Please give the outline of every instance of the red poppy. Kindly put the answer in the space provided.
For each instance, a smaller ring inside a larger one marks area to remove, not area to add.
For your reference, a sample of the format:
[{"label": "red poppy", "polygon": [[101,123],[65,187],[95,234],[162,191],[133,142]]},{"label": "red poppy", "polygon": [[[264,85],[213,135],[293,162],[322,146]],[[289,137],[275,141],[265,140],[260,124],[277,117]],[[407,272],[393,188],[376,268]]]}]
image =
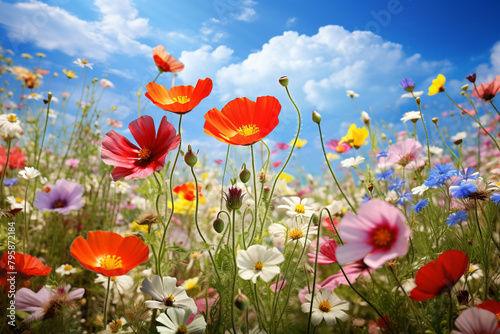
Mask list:
[{"label": "red poppy", "polygon": [[495,314],[499,320],[499,324],[500,322],[500,302],[492,300],[488,300],[490,301],[486,301],[476,306],[479,308],[487,310]]},{"label": "red poppy", "polygon": [[85,268],[109,277],[125,275],[132,269],[136,267],[140,264],[148,260],[149,253],[149,249],[140,238],[133,236],[123,237],[119,234],[113,232],[97,231],[92,231],[87,233],[87,241],[81,236],[74,240],[71,246],[71,255]]},{"label": "red poppy", "polygon": [[[24,154],[18,146],[15,146],[11,148],[9,158],[8,166],[12,169],[23,169],[25,166],[25,162],[26,154]],[[7,152],[5,148],[6,147],[0,146],[0,171],[3,170],[7,159]]]},{"label": "red poppy", "polygon": [[167,153],[178,146],[180,139],[174,128],[167,120],[164,115],[162,119],[156,136],[156,133],[153,118],[149,116],[142,116],[129,124],[130,131],[140,147],[139,148],[133,144],[126,138],[113,130],[107,133],[102,142],[101,158],[105,164],[116,166],[111,175],[115,181],[123,177],[127,180],[134,178],[144,178],[155,172],[163,169]]},{"label": "red poppy", "polygon": [[237,98],[227,103],[220,112],[217,108],[210,109],[204,116],[206,121],[204,127],[205,133],[224,143],[235,145],[251,145],[259,141],[265,137],[278,125],[279,121],[278,117],[281,109],[281,105],[275,97],[269,96],[257,97],[256,103],[246,98]]},{"label": "red poppy", "polygon": [[[173,192],[177,194],[179,198],[189,201],[194,201],[196,198],[195,187],[195,183],[193,182],[189,182],[185,183],[180,186],[176,186],[173,190]],[[199,196],[199,200],[202,205],[206,201],[201,192],[203,186],[199,185],[198,185]]]},{"label": "red poppy", "polygon": [[15,278],[14,282],[17,288],[21,283],[30,279],[34,276],[45,276],[49,274],[52,269],[44,264],[37,258],[27,254],[23,254],[15,252],[11,255],[7,251],[0,260],[0,285],[4,287],[4,288],[12,282],[9,278],[13,277]]},{"label": "red poppy", "polygon": [[500,76],[497,76],[493,81],[479,85],[475,88],[473,90],[472,96],[478,98],[479,98],[485,101],[489,101],[493,99],[500,90]]},{"label": "red poppy", "polygon": [[438,259],[430,262],[420,268],[415,278],[416,286],[411,292],[409,297],[416,301],[423,301],[439,295],[446,292],[449,292],[466,271],[468,268],[468,256],[462,252],[457,250],[450,250],[439,255]]},{"label": "red poppy", "polygon": [[177,114],[183,114],[189,112],[193,109],[205,98],[210,94],[213,86],[212,81],[209,77],[203,80],[199,79],[195,87],[190,85],[184,86],[176,86],[171,88],[170,90],[165,87],[154,82],[151,82],[146,86],[147,90],[145,96],[152,101],[155,105],[164,110],[173,112]]},{"label": "red poppy", "polygon": [[184,64],[180,62],[174,57],[168,53],[162,45],[158,45],[152,50],[155,63],[161,72],[178,72],[184,69]]}]

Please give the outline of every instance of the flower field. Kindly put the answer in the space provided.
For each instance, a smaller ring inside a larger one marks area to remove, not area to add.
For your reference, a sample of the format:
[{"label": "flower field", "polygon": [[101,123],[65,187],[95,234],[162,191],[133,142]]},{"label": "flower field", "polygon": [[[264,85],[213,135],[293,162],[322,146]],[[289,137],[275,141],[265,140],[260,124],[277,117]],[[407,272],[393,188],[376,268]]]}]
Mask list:
[{"label": "flower field", "polygon": [[[413,111],[401,112],[401,121],[390,125],[359,102],[359,95],[350,89],[346,92],[358,121],[349,125],[342,137],[332,138],[327,130],[336,124],[316,111],[304,110],[294,100],[294,77],[276,78],[275,84],[286,93],[287,100],[263,94],[255,99],[233,96],[225,104],[203,111],[198,105],[211,94],[215,83],[208,77],[188,85],[175,85],[175,77],[186,66],[158,45],[150,60],[158,67],[157,77],[138,92],[137,116],[128,124],[110,117],[115,108],[100,101],[115,86],[107,77],[92,79],[93,64],[79,58],[59,75],[37,67],[37,59],[45,58],[45,54],[22,54],[26,61],[18,65],[7,50],[0,49],[0,75],[5,81],[0,91],[1,228],[0,233],[1,333],[362,333],[500,333],[500,113],[494,99],[500,88],[500,75],[490,82],[476,82],[476,74],[464,75],[459,100],[448,95],[446,76],[437,73],[430,88],[401,77],[400,90],[413,104]],[[204,116],[203,137],[226,145],[225,159],[202,153],[184,137],[188,131],[203,131],[182,125],[195,114]],[[293,140],[267,141],[279,123],[285,105],[295,111],[297,127],[292,129]],[[315,157],[324,167],[321,175],[309,175],[297,157],[304,144],[318,147]],[[424,106],[438,96],[447,96],[453,108],[451,114],[430,118]],[[316,127],[318,142],[309,144],[300,134],[305,122]],[[53,81],[64,82],[64,91],[49,92]]]}]

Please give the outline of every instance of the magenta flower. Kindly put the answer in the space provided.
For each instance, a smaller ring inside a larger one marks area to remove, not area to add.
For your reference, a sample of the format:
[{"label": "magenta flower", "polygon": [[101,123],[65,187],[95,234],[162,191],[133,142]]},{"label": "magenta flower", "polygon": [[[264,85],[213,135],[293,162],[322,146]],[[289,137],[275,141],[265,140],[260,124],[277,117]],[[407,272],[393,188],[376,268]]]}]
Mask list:
[{"label": "magenta flower", "polygon": [[406,224],[406,220],[403,214],[395,207],[380,199],[372,199],[359,208],[358,216],[348,211],[339,225],[339,233],[346,244],[337,248],[336,253],[337,260],[341,264],[345,264],[363,259],[366,265],[372,268],[379,268],[387,261],[406,254],[408,249],[408,243],[411,232],[410,228]]},{"label": "magenta flower", "polygon": [[73,210],[77,210],[83,207],[82,195],[84,190],[83,186],[77,183],[64,180],[57,180],[55,184],[51,184],[44,186],[43,190],[38,192],[35,197],[34,206],[42,211],[55,211],[67,215]]},{"label": "magenta flower", "polygon": [[74,305],[74,300],[83,298],[85,291],[82,287],[71,292],[69,292],[71,287],[69,284],[64,287],[59,287],[56,289],[49,289],[43,288],[36,293],[29,289],[23,288],[17,291],[15,297],[15,302],[16,310],[34,312],[28,316],[25,321],[32,321],[34,320],[51,318],[57,315],[57,312],[65,305],[66,307]]},{"label": "magenta flower", "polygon": [[[369,267],[362,261],[356,261],[356,262],[343,266],[343,269],[347,277],[351,283],[355,282],[358,277],[369,277],[370,273],[376,270]],[[332,275],[323,281],[321,285],[323,287],[332,290],[341,285],[349,285],[343,273],[339,270],[336,274]]]},{"label": "magenta flower", "polygon": [[344,142],[340,143],[339,140],[335,139],[331,140],[329,140],[326,145],[329,149],[336,151],[338,153],[344,153],[349,151],[350,149],[351,151],[351,147],[348,143]]},{"label": "magenta flower", "polygon": [[[332,264],[337,262],[335,251],[338,246],[337,242],[333,239],[326,237],[320,237],[320,247],[318,255],[318,259],[317,263],[322,265],[327,264]],[[308,253],[309,258],[309,262],[315,262],[316,252],[316,245],[317,241],[312,241],[310,245],[313,250],[311,253]]]},{"label": "magenta flower", "polygon": [[405,140],[391,145],[388,151],[388,156],[385,162],[387,165],[394,164],[398,164],[408,169],[414,170],[424,165],[425,163],[423,153],[423,147],[419,142],[412,138],[409,138]]},{"label": "magenta flower", "polygon": [[285,150],[289,148],[289,145],[286,143],[276,143],[275,146],[277,148],[280,150]]}]

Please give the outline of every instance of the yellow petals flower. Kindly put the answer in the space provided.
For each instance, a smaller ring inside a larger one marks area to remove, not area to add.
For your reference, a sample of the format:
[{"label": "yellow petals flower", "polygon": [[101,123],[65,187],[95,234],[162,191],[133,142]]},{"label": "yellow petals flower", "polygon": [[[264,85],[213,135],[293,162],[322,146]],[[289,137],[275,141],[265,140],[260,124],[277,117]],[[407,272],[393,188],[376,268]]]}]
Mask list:
[{"label": "yellow petals flower", "polygon": [[363,145],[365,144],[366,137],[367,139],[369,135],[368,129],[367,131],[366,127],[360,128],[356,128],[356,124],[352,124],[348,130],[347,135],[341,139],[341,143],[345,142],[346,143],[357,149],[358,149]]},{"label": "yellow petals flower", "polygon": [[[295,147],[300,149],[301,148],[307,144],[307,140],[303,140],[299,138],[298,137]],[[293,139],[290,143],[291,146],[293,146],[295,139]]]},{"label": "yellow petals flower", "polygon": [[284,179],[287,183],[292,182],[295,178],[293,176],[283,172],[280,176],[279,179]]},{"label": "yellow petals flower", "polygon": [[195,278],[188,279],[184,281],[181,285],[186,291],[195,288],[199,280],[199,277],[195,277]]},{"label": "yellow petals flower", "polygon": [[78,78],[78,75],[77,77],[75,71],[71,70],[67,71],[69,70],[64,69],[62,70],[65,75],[66,75],[68,79]]},{"label": "yellow petals flower", "polygon": [[27,59],[31,59],[34,57],[29,54],[27,53],[22,53],[21,56],[22,57]]},{"label": "yellow petals flower", "polygon": [[44,54],[39,52],[35,54],[40,58],[44,58],[47,56]]},{"label": "yellow petals flower", "polygon": [[146,225],[141,225],[136,222],[137,221],[133,221],[131,230],[133,231],[131,232],[138,231],[148,232],[148,226]]},{"label": "yellow petals flower", "polygon": [[336,154],[332,153],[328,153],[327,155],[327,159],[330,160],[335,160],[340,158],[340,156]]},{"label": "yellow petals flower", "polygon": [[429,88],[428,95],[431,96],[436,94],[440,92],[444,92],[445,91],[445,87],[444,87],[446,80],[445,76],[441,74],[439,74],[437,78],[432,81],[432,85]]}]

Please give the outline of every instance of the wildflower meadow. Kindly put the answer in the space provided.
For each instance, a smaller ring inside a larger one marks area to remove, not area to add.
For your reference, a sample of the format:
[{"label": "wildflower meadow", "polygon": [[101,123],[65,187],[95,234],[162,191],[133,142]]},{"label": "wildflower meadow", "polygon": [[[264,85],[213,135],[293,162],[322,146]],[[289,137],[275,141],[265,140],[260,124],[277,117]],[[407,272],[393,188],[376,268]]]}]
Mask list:
[{"label": "wildflower meadow", "polygon": [[[343,127],[329,113],[304,109],[293,97],[301,92],[294,75],[276,76],[272,84],[284,94],[277,96],[263,90],[256,98],[232,95],[210,108],[201,108],[216,88],[216,79],[202,76],[186,84],[178,84],[178,74],[191,69],[160,44],[143,60],[156,68],[155,77],[143,82],[134,96],[133,114],[128,118],[116,117],[117,106],[104,104],[106,94],[121,94],[109,76],[94,73],[95,60],[76,57],[59,73],[40,68],[40,61],[50,57],[43,53],[14,53],[6,45],[0,49],[0,169],[0,285],[0,333],[160,333],[183,334],[210,333],[424,333],[500,334],[500,104],[495,99],[500,90],[500,73],[489,73],[491,80],[479,81],[475,73],[464,73],[453,84],[437,71],[428,85],[403,75],[393,83],[409,103],[393,118],[373,111],[356,86],[343,90],[352,120]],[[203,141],[224,145],[223,157],[199,148],[199,141],[186,140],[194,133]],[[310,172],[300,149],[311,146],[319,172]],[[451,108],[431,112],[429,107],[435,98],[445,98]],[[286,136],[271,137],[286,116],[290,120]],[[314,140],[303,138],[304,125],[314,130]],[[204,118],[202,128],[189,122]],[[56,82],[65,89],[51,91]],[[331,134],[340,128],[342,136]]]}]

